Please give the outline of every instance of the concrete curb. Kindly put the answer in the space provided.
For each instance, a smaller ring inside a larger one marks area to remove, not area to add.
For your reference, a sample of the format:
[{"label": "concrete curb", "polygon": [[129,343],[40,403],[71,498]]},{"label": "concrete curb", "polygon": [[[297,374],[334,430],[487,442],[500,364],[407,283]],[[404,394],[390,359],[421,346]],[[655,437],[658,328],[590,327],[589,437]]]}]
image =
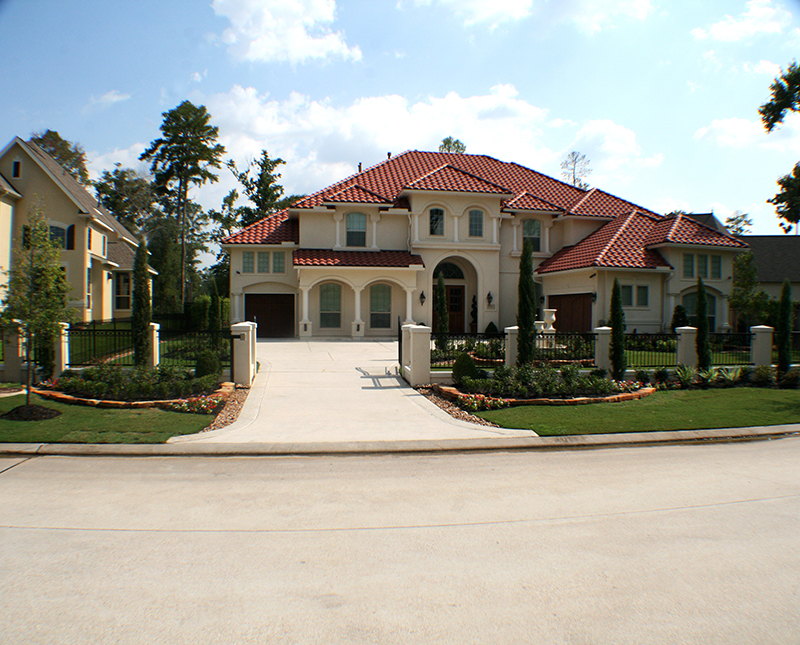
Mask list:
[{"label": "concrete curb", "polygon": [[234,443],[126,444],[68,444],[48,443],[26,444],[0,444],[0,456],[88,456],[107,457],[278,456],[377,454],[455,452],[509,450],[538,450],[589,449],[653,445],[764,440],[800,435],[800,424],[774,426],[725,429],[562,436],[556,437],[509,437],[466,439],[356,442],[280,443]]}]

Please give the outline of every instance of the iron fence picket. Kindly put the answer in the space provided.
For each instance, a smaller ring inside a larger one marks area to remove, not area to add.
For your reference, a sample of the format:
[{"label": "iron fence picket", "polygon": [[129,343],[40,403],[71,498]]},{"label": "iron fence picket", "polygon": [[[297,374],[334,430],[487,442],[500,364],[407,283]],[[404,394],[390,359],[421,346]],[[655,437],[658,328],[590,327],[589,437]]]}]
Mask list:
[{"label": "iron fence picket", "polygon": [[431,333],[431,368],[451,367],[459,354],[466,353],[471,355],[479,366],[488,366],[503,365],[505,358],[505,334],[501,332],[496,334],[486,333]]},{"label": "iron fence picket", "polygon": [[646,333],[642,334],[625,334],[625,350],[628,367],[633,369],[640,368],[648,368],[671,367],[677,366],[677,349],[678,335],[670,333]]},{"label": "iron fence picket", "polygon": [[708,335],[711,348],[711,364],[714,366],[747,365],[751,363],[751,351],[752,333],[712,333]]}]

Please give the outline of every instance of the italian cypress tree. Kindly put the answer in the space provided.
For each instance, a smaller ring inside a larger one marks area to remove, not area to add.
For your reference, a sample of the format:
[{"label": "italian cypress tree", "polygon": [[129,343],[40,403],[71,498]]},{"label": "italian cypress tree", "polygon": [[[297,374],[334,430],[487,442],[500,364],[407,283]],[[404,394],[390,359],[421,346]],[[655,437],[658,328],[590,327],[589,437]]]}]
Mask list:
[{"label": "italian cypress tree", "polygon": [[519,329],[518,334],[518,348],[517,365],[522,365],[534,361],[535,345],[534,327],[535,309],[535,287],[533,279],[532,248],[530,240],[525,240],[519,266],[518,295],[518,305],[517,324]]},{"label": "italian cypress tree", "polygon": [[[438,334],[449,334],[449,318],[446,295],[446,288],[443,275],[440,271],[437,281],[436,296],[434,301],[437,318],[435,332]],[[444,350],[447,346],[447,341],[446,337],[438,337],[436,340],[437,349]]]},{"label": "italian cypress tree", "polygon": [[792,312],[791,287],[788,280],[784,280],[782,287],[779,308],[779,313],[776,327],[776,341],[778,352],[778,358],[777,371],[779,376],[788,372],[791,362],[791,334]]},{"label": "italian cypress tree", "polygon": [[132,330],[134,349],[134,361],[137,366],[147,365],[149,354],[151,350],[150,333],[151,311],[151,298],[147,259],[148,255],[146,241],[142,236],[136,252],[133,270]]},{"label": "italian cypress tree", "polygon": [[222,322],[221,301],[217,286],[216,281],[212,279],[209,282],[210,298],[211,298],[209,315],[208,320],[208,325],[209,331],[216,332],[221,331],[222,327]]},{"label": "italian cypress tree", "polygon": [[623,380],[627,367],[627,361],[625,353],[625,339],[624,335],[625,327],[625,322],[624,311],[622,306],[621,289],[618,280],[615,279],[612,291],[612,295],[610,309],[610,324],[612,328],[611,340],[609,352],[612,368],[612,377],[616,380]]},{"label": "italian cypress tree", "polygon": [[711,353],[709,335],[708,310],[708,306],[705,287],[702,278],[698,278],[697,291],[696,311],[697,325],[696,346],[698,361],[698,368],[704,370],[710,369],[711,365]]}]

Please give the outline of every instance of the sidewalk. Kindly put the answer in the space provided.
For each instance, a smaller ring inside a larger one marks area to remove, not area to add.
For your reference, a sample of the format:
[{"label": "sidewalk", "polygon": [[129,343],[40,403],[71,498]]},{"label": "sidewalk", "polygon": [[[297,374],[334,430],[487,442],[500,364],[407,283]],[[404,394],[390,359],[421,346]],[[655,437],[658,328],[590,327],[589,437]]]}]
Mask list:
[{"label": "sidewalk", "polygon": [[171,438],[167,444],[143,445],[104,444],[0,444],[0,454],[125,456],[238,455],[295,455],[492,450],[535,450],[607,447],[706,441],[726,441],[775,438],[800,434],[800,424],[749,428],[540,437],[531,431],[483,426],[454,419],[395,375],[397,345],[394,341],[284,340],[258,342],[260,369],[237,421],[223,429]]}]

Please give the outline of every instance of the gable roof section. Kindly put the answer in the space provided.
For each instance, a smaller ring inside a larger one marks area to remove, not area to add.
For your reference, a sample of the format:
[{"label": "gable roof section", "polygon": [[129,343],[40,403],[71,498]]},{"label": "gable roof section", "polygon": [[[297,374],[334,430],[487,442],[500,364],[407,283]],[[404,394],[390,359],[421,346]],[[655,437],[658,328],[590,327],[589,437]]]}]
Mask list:
[{"label": "gable roof section", "polygon": [[288,210],[283,210],[260,220],[252,225],[233,234],[222,240],[220,244],[260,244],[273,245],[288,242],[299,243],[299,232],[297,220],[289,219]]},{"label": "gable roof section", "polygon": [[120,222],[98,203],[97,199],[54,159],[37,145],[23,140],[19,136],[15,138],[4,151],[17,144],[53,179],[76,205],[81,212],[97,220],[107,228],[117,233],[119,237],[134,245],[139,245],[135,236],[123,226]]},{"label": "gable roof section", "polygon": [[391,204],[392,202],[377,194],[356,184],[325,197],[325,203],[357,203],[380,204]]},{"label": "gable roof section", "polygon": [[445,164],[431,172],[411,182],[405,186],[405,190],[440,191],[474,193],[485,193],[503,195],[513,195],[513,192],[496,184],[449,164]]},{"label": "gable roof section", "polygon": [[564,248],[545,261],[537,268],[536,273],[541,274],[590,267],[652,269],[670,266],[658,252],[645,247],[644,242],[659,217],[637,211],[632,211],[625,215],[619,216],[573,246]]},{"label": "gable roof section", "polygon": [[653,226],[650,233],[643,243],[647,246],[671,245],[714,246],[733,248],[746,248],[747,244],[725,232],[721,232],[701,223],[689,215],[678,213],[663,217]]},{"label": "gable roof section", "polygon": [[[403,189],[481,192],[501,196],[505,193],[517,198],[526,193],[549,204],[547,210],[560,210],[569,214],[574,206],[579,215],[609,218],[629,212],[635,208],[641,212],[650,212],[643,208],[599,190],[586,191],[515,163],[504,162],[489,156],[465,154],[413,151],[406,151],[298,201],[292,208],[305,209],[321,206],[332,196],[354,186],[364,189],[397,206]],[[589,193],[593,193],[590,199],[583,200]]]},{"label": "gable roof section", "polygon": [[535,196],[526,191],[506,202],[504,210],[513,211],[537,211],[541,210],[548,211],[564,211],[553,204]]},{"label": "gable roof section", "polygon": [[297,267],[324,266],[349,267],[368,267],[407,268],[411,266],[425,266],[421,256],[412,254],[407,251],[336,251],[324,249],[296,249],[293,253],[293,264]]},{"label": "gable roof section", "polygon": [[[762,283],[782,283],[785,278],[794,283],[800,283],[800,237],[795,235],[777,235],[773,236],[743,236],[739,239],[749,244],[749,250],[753,253],[758,272],[758,280]],[[793,296],[797,300],[797,293]]]},{"label": "gable roof section", "polygon": [[21,199],[22,197],[14,188],[8,180],[6,180],[4,176],[0,173],[0,195],[8,194],[13,198],[17,199]]}]

